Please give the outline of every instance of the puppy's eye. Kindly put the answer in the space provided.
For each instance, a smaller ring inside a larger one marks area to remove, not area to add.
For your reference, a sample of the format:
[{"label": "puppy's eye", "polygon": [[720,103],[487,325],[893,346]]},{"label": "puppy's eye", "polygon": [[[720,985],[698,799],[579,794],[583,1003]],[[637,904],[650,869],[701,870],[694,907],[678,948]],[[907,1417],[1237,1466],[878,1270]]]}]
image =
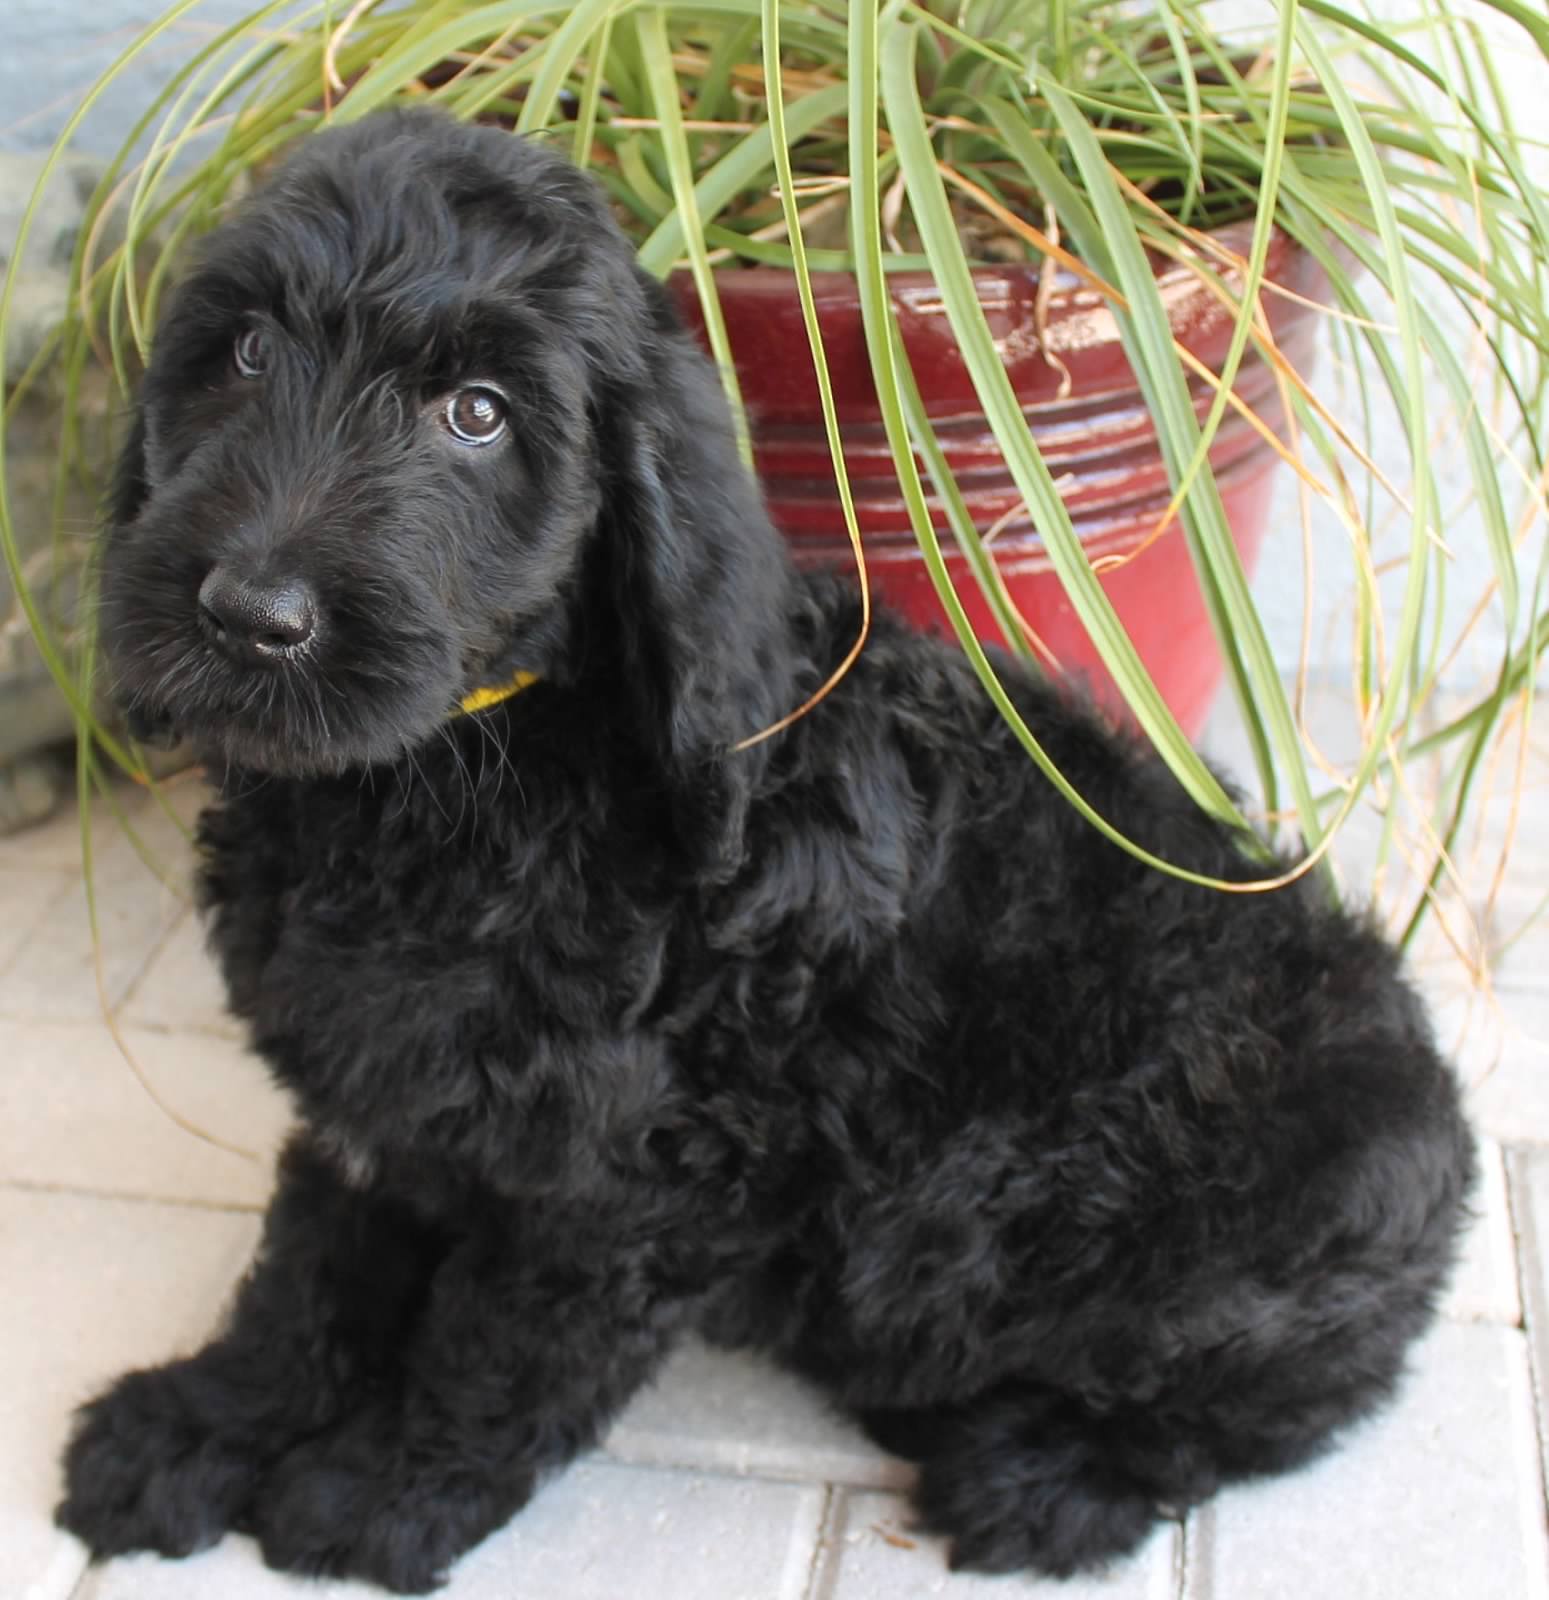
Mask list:
[{"label": "puppy's eye", "polygon": [[263,330],[251,326],[239,335],[234,346],[234,360],[238,373],[245,378],[256,378],[267,370],[270,355],[268,338]]},{"label": "puppy's eye", "polygon": [[481,386],[473,386],[459,390],[447,401],[442,415],[445,427],[461,443],[478,446],[493,443],[505,432],[507,421],[506,401],[496,390]]}]

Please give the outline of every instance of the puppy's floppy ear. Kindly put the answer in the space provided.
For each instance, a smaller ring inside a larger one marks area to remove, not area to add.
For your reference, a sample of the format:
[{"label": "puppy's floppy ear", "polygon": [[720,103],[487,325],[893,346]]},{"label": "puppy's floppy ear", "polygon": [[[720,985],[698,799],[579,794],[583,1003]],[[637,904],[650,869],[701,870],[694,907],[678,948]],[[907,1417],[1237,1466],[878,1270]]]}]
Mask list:
[{"label": "puppy's floppy ear", "polygon": [[[150,496],[147,433],[143,396],[134,397],[100,513],[99,541],[108,542],[123,536],[123,531],[136,521]],[[170,722],[149,713],[141,706],[132,702],[118,706],[123,725],[132,738],[142,743],[166,748],[176,741]],[[122,627],[123,615],[110,606],[102,607],[103,639],[111,641],[115,615]]]},{"label": "puppy's floppy ear", "polygon": [[756,483],[737,452],[728,407],[717,374],[680,326],[659,284],[634,272],[625,324],[639,336],[618,341],[598,420],[605,485],[602,537],[626,684],[638,719],[661,760],[680,833],[704,855],[707,868],[731,871],[737,864],[749,796],[770,752],[767,743],[738,751],[736,745],[770,726],[790,709],[792,686],[788,629],[791,573],[783,544],[768,519]]}]

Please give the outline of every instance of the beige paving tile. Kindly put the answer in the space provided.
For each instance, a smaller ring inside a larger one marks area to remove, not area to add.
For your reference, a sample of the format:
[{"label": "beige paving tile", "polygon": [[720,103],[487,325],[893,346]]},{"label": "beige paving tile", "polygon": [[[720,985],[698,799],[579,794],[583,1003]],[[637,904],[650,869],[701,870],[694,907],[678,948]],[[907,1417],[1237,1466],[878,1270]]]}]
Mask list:
[{"label": "beige paving tile", "polygon": [[210,1032],[233,1038],[242,1038],[244,1029],[227,1011],[224,983],[206,947],[204,922],[192,911],[177,924],[132,992],[123,1012],[129,1022],[163,1030]]},{"label": "beige paving tile", "polygon": [[1475,1219],[1464,1240],[1462,1254],[1443,1308],[1444,1314],[1456,1320],[1519,1324],[1521,1315],[1516,1258],[1516,1246],[1508,1200],[1505,1167],[1500,1147],[1489,1139],[1480,1144],[1480,1184],[1474,1200]]},{"label": "beige paving tile", "polygon": [[253,1160],[220,1148],[177,1124],[156,1104],[102,1022],[55,1024],[0,1021],[0,1180],[100,1192],[249,1207],[263,1204],[271,1188],[273,1157],[291,1119],[290,1107],[257,1060],[231,1041],[206,1035],[175,1035],[125,1027],[122,1036],[137,1065],[164,1104],[188,1123],[221,1141],[252,1152]]},{"label": "beige paving tile", "polygon": [[[159,801],[148,789],[122,778],[114,779],[109,796],[96,795],[90,808],[92,845],[99,851],[120,832],[119,817],[126,817],[138,827],[162,809],[170,810],[186,825],[190,825],[209,792],[198,776],[191,772],[165,780],[159,787]],[[71,805],[40,826],[0,839],[0,866],[17,865],[32,868],[78,868],[81,864],[81,832],[78,810]]]},{"label": "beige paving tile", "polygon": [[1319,1595],[1357,1600],[1541,1600],[1549,1590],[1549,1560],[1524,1337],[1513,1329],[1443,1322],[1417,1352],[1413,1373],[1395,1408],[1354,1432],[1337,1452],[1299,1474],[1229,1491],[1196,1515],[1191,1542],[1189,1600],[1300,1600]]},{"label": "beige paving tile", "polygon": [[134,819],[143,849],[165,870],[167,882],[157,877],[123,831],[108,827],[94,845],[93,882],[99,937],[94,947],[86,893],[79,882],[48,910],[0,980],[0,1015],[82,1021],[101,1015],[96,962],[100,950],[104,993],[110,1006],[118,1004],[187,907],[191,852],[176,823],[163,810],[141,806]]},{"label": "beige paving tile", "polygon": [[[594,1460],[579,1463],[543,1489],[527,1510],[459,1562],[441,1596],[454,1600],[803,1600],[824,1499],[821,1489],[635,1469]],[[265,1570],[251,1541],[230,1537],[215,1549],[183,1563],[139,1557],[115,1562],[89,1575],[76,1600],[362,1600],[372,1592],[355,1583],[316,1584]]]},{"label": "beige paving tile", "polygon": [[[1489,997],[1455,988],[1435,1006],[1439,1037],[1457,1062],[1472,1114],[1480,1129],[1503,1144],[1549,1145],[1549,987],[1501,985]],[[1549,980],[1549,962],[1546,958],[1544,972]]]},{"label": "beige paving tile", "polygon": [[1180,1531],[1173,1523],[1161,1524],[1141,1550],[1106,1573],[1056,1581],[1029,1574],[994,1576],[949,1571],[944,1543],[914,1530],[910,1506],[896,1495],[852,1493],[838,1496],[825,1528],[810,1600],[1003,1600],[1168,1600],[1174,1596]]},{"label": "beige paving tile", "polygon": [[[43,823],[0,838],[0,868],[36,870],[79,868],[81,861],[79,816],[76,807],[69,805],[62,808]],[[113,791],[122,803],[136,810],[140,799],[128,785],[121,785]],[[93,817],[105,827],[112,812],[100,802],[93,810]]]},{"label": "beige paving tile", "polygon": [[617,1460],[654,1465],[703,1468],[733,1473],[835,1481],[866,1487],[898,1487],[911,1481],[911,1468],[876,1449],[855,1426],[829,1409],[814,1389],[751,1354],[715,1350],[692,1341],[676,1354],[653,1386],[636,1397],[609,1435],[605,1450]]},{"label": "beige paving tile", "polygon": [[32,937],[37,926],[56,903],[61,900],[78,875],[72,869],[0,864],[0,976]]},{"label": "beige paving tile", "polygon": [[0,1284],[4,1285],[4,1313],[0,1320],[0,1594],[11,1600],[65,1600],[86,1559],[79,1544],[52,1528],[51,1511],[59,1492],[57,1460],[66,1438],[72,1409],[127,1367],[162,1360],[194,1345],[215,1320],[226,1293],[249,1258],[256,1241],[256,1220],[235,1214],[79,1196],[0,1189]]}]

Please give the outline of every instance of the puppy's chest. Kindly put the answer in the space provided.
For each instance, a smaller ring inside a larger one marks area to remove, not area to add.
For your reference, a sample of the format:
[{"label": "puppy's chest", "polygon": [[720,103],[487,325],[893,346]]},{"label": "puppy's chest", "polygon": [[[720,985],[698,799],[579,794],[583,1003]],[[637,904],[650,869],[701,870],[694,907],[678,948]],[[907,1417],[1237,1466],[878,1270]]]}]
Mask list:
[{"label": "puppy's chest", "polygon": [[296,828],[261,828],[238,816],[217,816],[204,824],[206,897],[213,912],[213,938],[235,1010],[250,1022],[256,1047],[314,1120],[340,1119],[358,1127],[375,1121],[389,1108],[430,1121],[515,1114],[536,1064],[584,1052],[587,1038],[614,1038],[655,992],[666,931],[651,918],[622,911],[579,847],[563,855],[521,842],[411,840],[342,825],[325,811]]}]

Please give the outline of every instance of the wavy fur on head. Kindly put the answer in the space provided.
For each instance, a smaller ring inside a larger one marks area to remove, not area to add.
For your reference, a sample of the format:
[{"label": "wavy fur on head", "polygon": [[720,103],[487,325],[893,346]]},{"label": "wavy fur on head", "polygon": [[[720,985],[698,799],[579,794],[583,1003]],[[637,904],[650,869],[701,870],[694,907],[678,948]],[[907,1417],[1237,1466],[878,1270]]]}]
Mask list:
[{"label": "wavy fur on head", "polygon": [[[191,1359],[129,1376],[80,1414],[59,1518],[101,1555],[143,1547],[178,1555],[244,1528],[274,1566],[422,1591],[605,1427],[684,1335],[762,1348],[919,1464],[918,1509],[963,1565],[1068,1574],[1130,1551],[1158,1518],[1237,1478],[1296,1466],[1389,1395],[1446,1277],[1474,1161],[1454,1087],[1394,954],[1368,925],[1306,887],[1223,896],[1147,870],[1092,832],[1027,763],[956,654],[881,617],[857,666],[811,714],[765,744],[735,748],[809,695],[855,637],[858,602],[840,582],[794,578],[735,449],[716,378],[643,277],[593,185],[543,149],[499,133],[402,113],[316,136],[208,245],[160,327],[104,550],[105,641],[119,693],[140,722],[192,738],[221,788],[201,827],[204,896],[233,1008],[301,1113],[254,1266],[214,1342]],[[1100,810],[1152,849],[1201,873],[1247,878],[1239,845],[1195,810],[1155,758],[1059,692],[1015,678],[1015,698],[1058,762]],[[476,385],[507,426],[486,444],[458,439],[447,402]],[[541,682],[478,715],[448,716],[461,695],[523,668]]]}]

